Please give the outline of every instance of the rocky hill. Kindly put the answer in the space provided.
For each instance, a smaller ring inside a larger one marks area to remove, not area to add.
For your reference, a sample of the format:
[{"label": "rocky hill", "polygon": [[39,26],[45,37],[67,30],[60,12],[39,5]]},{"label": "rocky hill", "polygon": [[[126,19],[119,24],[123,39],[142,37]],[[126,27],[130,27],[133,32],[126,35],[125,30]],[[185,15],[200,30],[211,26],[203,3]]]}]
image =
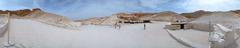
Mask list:
[{"label": "rocky hill", "polygon": [[173,16],[182,16],[177,13],[169,11],[166,11],[164,12],[155,13],[154,15],[150,16],[146,16],[142,19],[146,19],[156,21],[165,21],[170,22]]},{"label": "rocky hill", "polygon": [[181,15],[180,15],[177,13],[169,11],[164,11],[166,12],[152,13],[142,13],[144,12],[136,13],[120,13],[114,14],[111,16],[104,17],[98,18],[94,17],[96,18],[92,18],[83,20],[78,20],[75,22],[82,22],[83,24],[87,24],[102,25],[112,25],[120,21],[120,20],[135,21],[149,20],[154,21],[161,21],[170,22],[173,16],[183,16]]},{"label": "rocky hill", "polygon": [[213,12],[201,10],[198,11],[197,11],[190,13],[181,13],[180,15],[184,16],[190,19],[194,19],[198,18],[207,14],[209,14],[213,13]]},{"label": "rocky hill", "polygon": [[[63,16],[51,13],[45,12],[38,8],[34,8],[36,9],[27,9],[11,11],[9,10],[2,11],[4,10],[0,10],[0,14],[7,14],[9,13],[11,17],[20,18],[25,18],[34,20],[49,24],[50,24],[63,27],[68,27],[69,25],[74,26],[71,24],[77,24],[78,26],[83,24],[84,25],[92,24],[95,25],[112,25],[120,21],[120,20],[135,21],[148,20],[155,21],[159,21],[170,22],[173,18],[175,16],[182,16],[187,18],[191,21],[193,21],[203,16],[206,16],[210,14],[216,13],[217,12],[213,12],[201,10],[190,13],[176,13],[171,11],[167,11],[154,13],[138,12],[134,13],[120,13],[114,14],[110,16],[102,17],[95,17],[87,19],[81,20],[77,20],[74,22],[70,20]],[[240,10],[234,10],[230,11],[227,12],[231,12],[234,13],[234,16],[240,16]]]},{"label": "rocky hill", "polygon": [[75,22],[81,22],[83,26],[84,25],[91,25],[89,24],[95,25],[99,25],[105,20],[110,17],[94,17],[92,18],[91,18],[83,20],[75,20]]},{"label": "rocky hill", "polygon": [[60,27],[65,27],[63,28],[73,26],[78,26],[82,24],[78,22],[74,22],[70,20],[63,16],[47,12],[40,10],[42,9],[36,8],[34,9],[26,9],[20,10],[10,11],[8,10],[4,11],[0,10],[0,14],[10,14],[11,17],[14,18],[29,19],[37,21],[48,24]]},{"label": "rocky hill", "polygon": [[240,22],[240,17],[235,14],[237,13],[231,12],[213,12],[215,13],[205,15],[201,17],[200,17],[197,19],[191,22],[196,23],[201,23],[210,24],[208,23],[217,24],[221,24],[229,27],[232,26],[233,28],[233,25],[239,25],[240,24],[239,20]]}]

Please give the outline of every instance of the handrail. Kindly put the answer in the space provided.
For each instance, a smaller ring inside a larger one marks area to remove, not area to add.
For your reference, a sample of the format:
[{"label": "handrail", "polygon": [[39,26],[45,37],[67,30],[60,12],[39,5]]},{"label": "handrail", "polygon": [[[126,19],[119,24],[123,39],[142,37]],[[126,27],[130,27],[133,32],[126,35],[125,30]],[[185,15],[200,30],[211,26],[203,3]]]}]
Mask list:
[{"label": "handrail", "polygon": [[[6,20],[2,22],[4,22],[4,24],[0,26],[0,37],[3,37],[6,32],[7,32],[8,24],[8,22],[10,21]],[[4,19],[6,19],[5,17]]]},{"label": "handrail", "polygon": [[178,37],[171,32],[169,31],[171,30],[166,29],[166,30],[171,37],[181,44],[190,48],[199,48],[199,44],[197,47],[197,44],[193,44],[193,43],[188,41],[183,38]]}]

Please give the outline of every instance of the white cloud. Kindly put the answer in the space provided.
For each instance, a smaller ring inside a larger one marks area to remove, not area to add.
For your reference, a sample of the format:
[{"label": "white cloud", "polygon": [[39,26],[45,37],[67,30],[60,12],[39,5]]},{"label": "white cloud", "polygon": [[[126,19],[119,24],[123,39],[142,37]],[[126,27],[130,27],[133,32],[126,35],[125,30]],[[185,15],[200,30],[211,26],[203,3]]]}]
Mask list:
[{"label": "white cloud", "polygon": [[240,5],[239,1],[240,3],[240,0],[188,0],[184,2],[182,2],[184,3],[180,5],[183,7],[188,11],[204,10],[213,11],[224,11],[238,9],[240,8],[239,4]]},{"label": "white cloud", "polygon": [[166,3],[168,3],[166,2],[170,0],[140,0],[141,5],[145,7],[153,8],[157,8],[158,6],[163,4]]},{"label": "white cloud", "polygon": [[72,19],[78,19],[89,18],[93,16],[106,16],[119,12],[140,12],[138,11],[145,12],[154,12],[167,11],[172,10],[170,11],[183,12],[190,12],[198,10],[218,11],[221,11],[239,9],[240,7],[240,0],[36,0],[39,2],[37,2],[40,6],[42,8],[50,12],[55,13],[66,16]]},{"label": "white cloud", "polygon": [[[45,3],[49,0],[38,0],[39,5],[40,3],[41,8],[43,8],[47,10],[45,11],[51,12],[62,15],[66,16],[72,19],[82,19],[89,18],[95,16],[106,16],[111,15],[118,12],[126,12],[130,11],[129,12],[141,10],[141,8],[139,6],[138,2],[134,1],[124,0],[101,0],[97,1],[87,0],[69,0],[61,2],[62,1],[58,1],[56,0],[48,2],[50,3]],[[65,4],[65,6],[61,5],[59,4]],[[72,2],[67,4],[66,3],[66,2]]]}]

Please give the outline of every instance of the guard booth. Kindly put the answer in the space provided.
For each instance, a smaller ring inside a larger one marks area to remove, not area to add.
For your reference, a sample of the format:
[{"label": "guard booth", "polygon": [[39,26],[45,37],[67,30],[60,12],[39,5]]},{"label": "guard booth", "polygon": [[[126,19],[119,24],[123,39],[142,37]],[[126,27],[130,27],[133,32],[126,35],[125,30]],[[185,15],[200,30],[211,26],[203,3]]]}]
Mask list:
[{"label": "guard booth", "polygon": [[181,24],[175,24],[167,25],[166,24],[165,29],[175,30],[184,29],[188,29],[189,28],[187,24],[185,23]]},{"label": "guard booth", "polygon": [[143,23],[151,23],[151,21],[149,20],[143,20]]},{"label": "guard booth", "polygon": [[184,29],[188,29],[189,27],[188,26],[190,25],[187,25],[188,21],[186,20],[188,19],[182,16],[173,16],[171,20],[171,21],[170,25],[166,25],[165,28],[166,29],[175,30]]}]

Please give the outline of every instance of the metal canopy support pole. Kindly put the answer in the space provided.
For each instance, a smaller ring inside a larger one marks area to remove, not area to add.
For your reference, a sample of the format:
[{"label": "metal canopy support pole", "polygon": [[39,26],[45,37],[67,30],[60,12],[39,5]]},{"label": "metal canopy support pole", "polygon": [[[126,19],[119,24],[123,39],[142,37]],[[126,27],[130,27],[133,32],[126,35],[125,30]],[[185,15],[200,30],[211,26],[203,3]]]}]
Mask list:
[{"label": "metal canopy support pole", "polygon": [[10,39],[10,19],[11,21],[10,17],[10,13],[8,13],[7,18],[7,44],[4,44],[4,47],[7,48],[14,47],[15,45],[15,43],[11,42]]},{"label": "metal canopy support pole", "polygon": [[10,18],[10,14],[9,12],[7,18],[8,18],[7,22],[8,20],[7,26],[8,24],[7,28],[8,34],[8,39],[7,43],[10,44],[10,33],[8,32],[10,32],[9,28],[10,20],[9,22]]}]

